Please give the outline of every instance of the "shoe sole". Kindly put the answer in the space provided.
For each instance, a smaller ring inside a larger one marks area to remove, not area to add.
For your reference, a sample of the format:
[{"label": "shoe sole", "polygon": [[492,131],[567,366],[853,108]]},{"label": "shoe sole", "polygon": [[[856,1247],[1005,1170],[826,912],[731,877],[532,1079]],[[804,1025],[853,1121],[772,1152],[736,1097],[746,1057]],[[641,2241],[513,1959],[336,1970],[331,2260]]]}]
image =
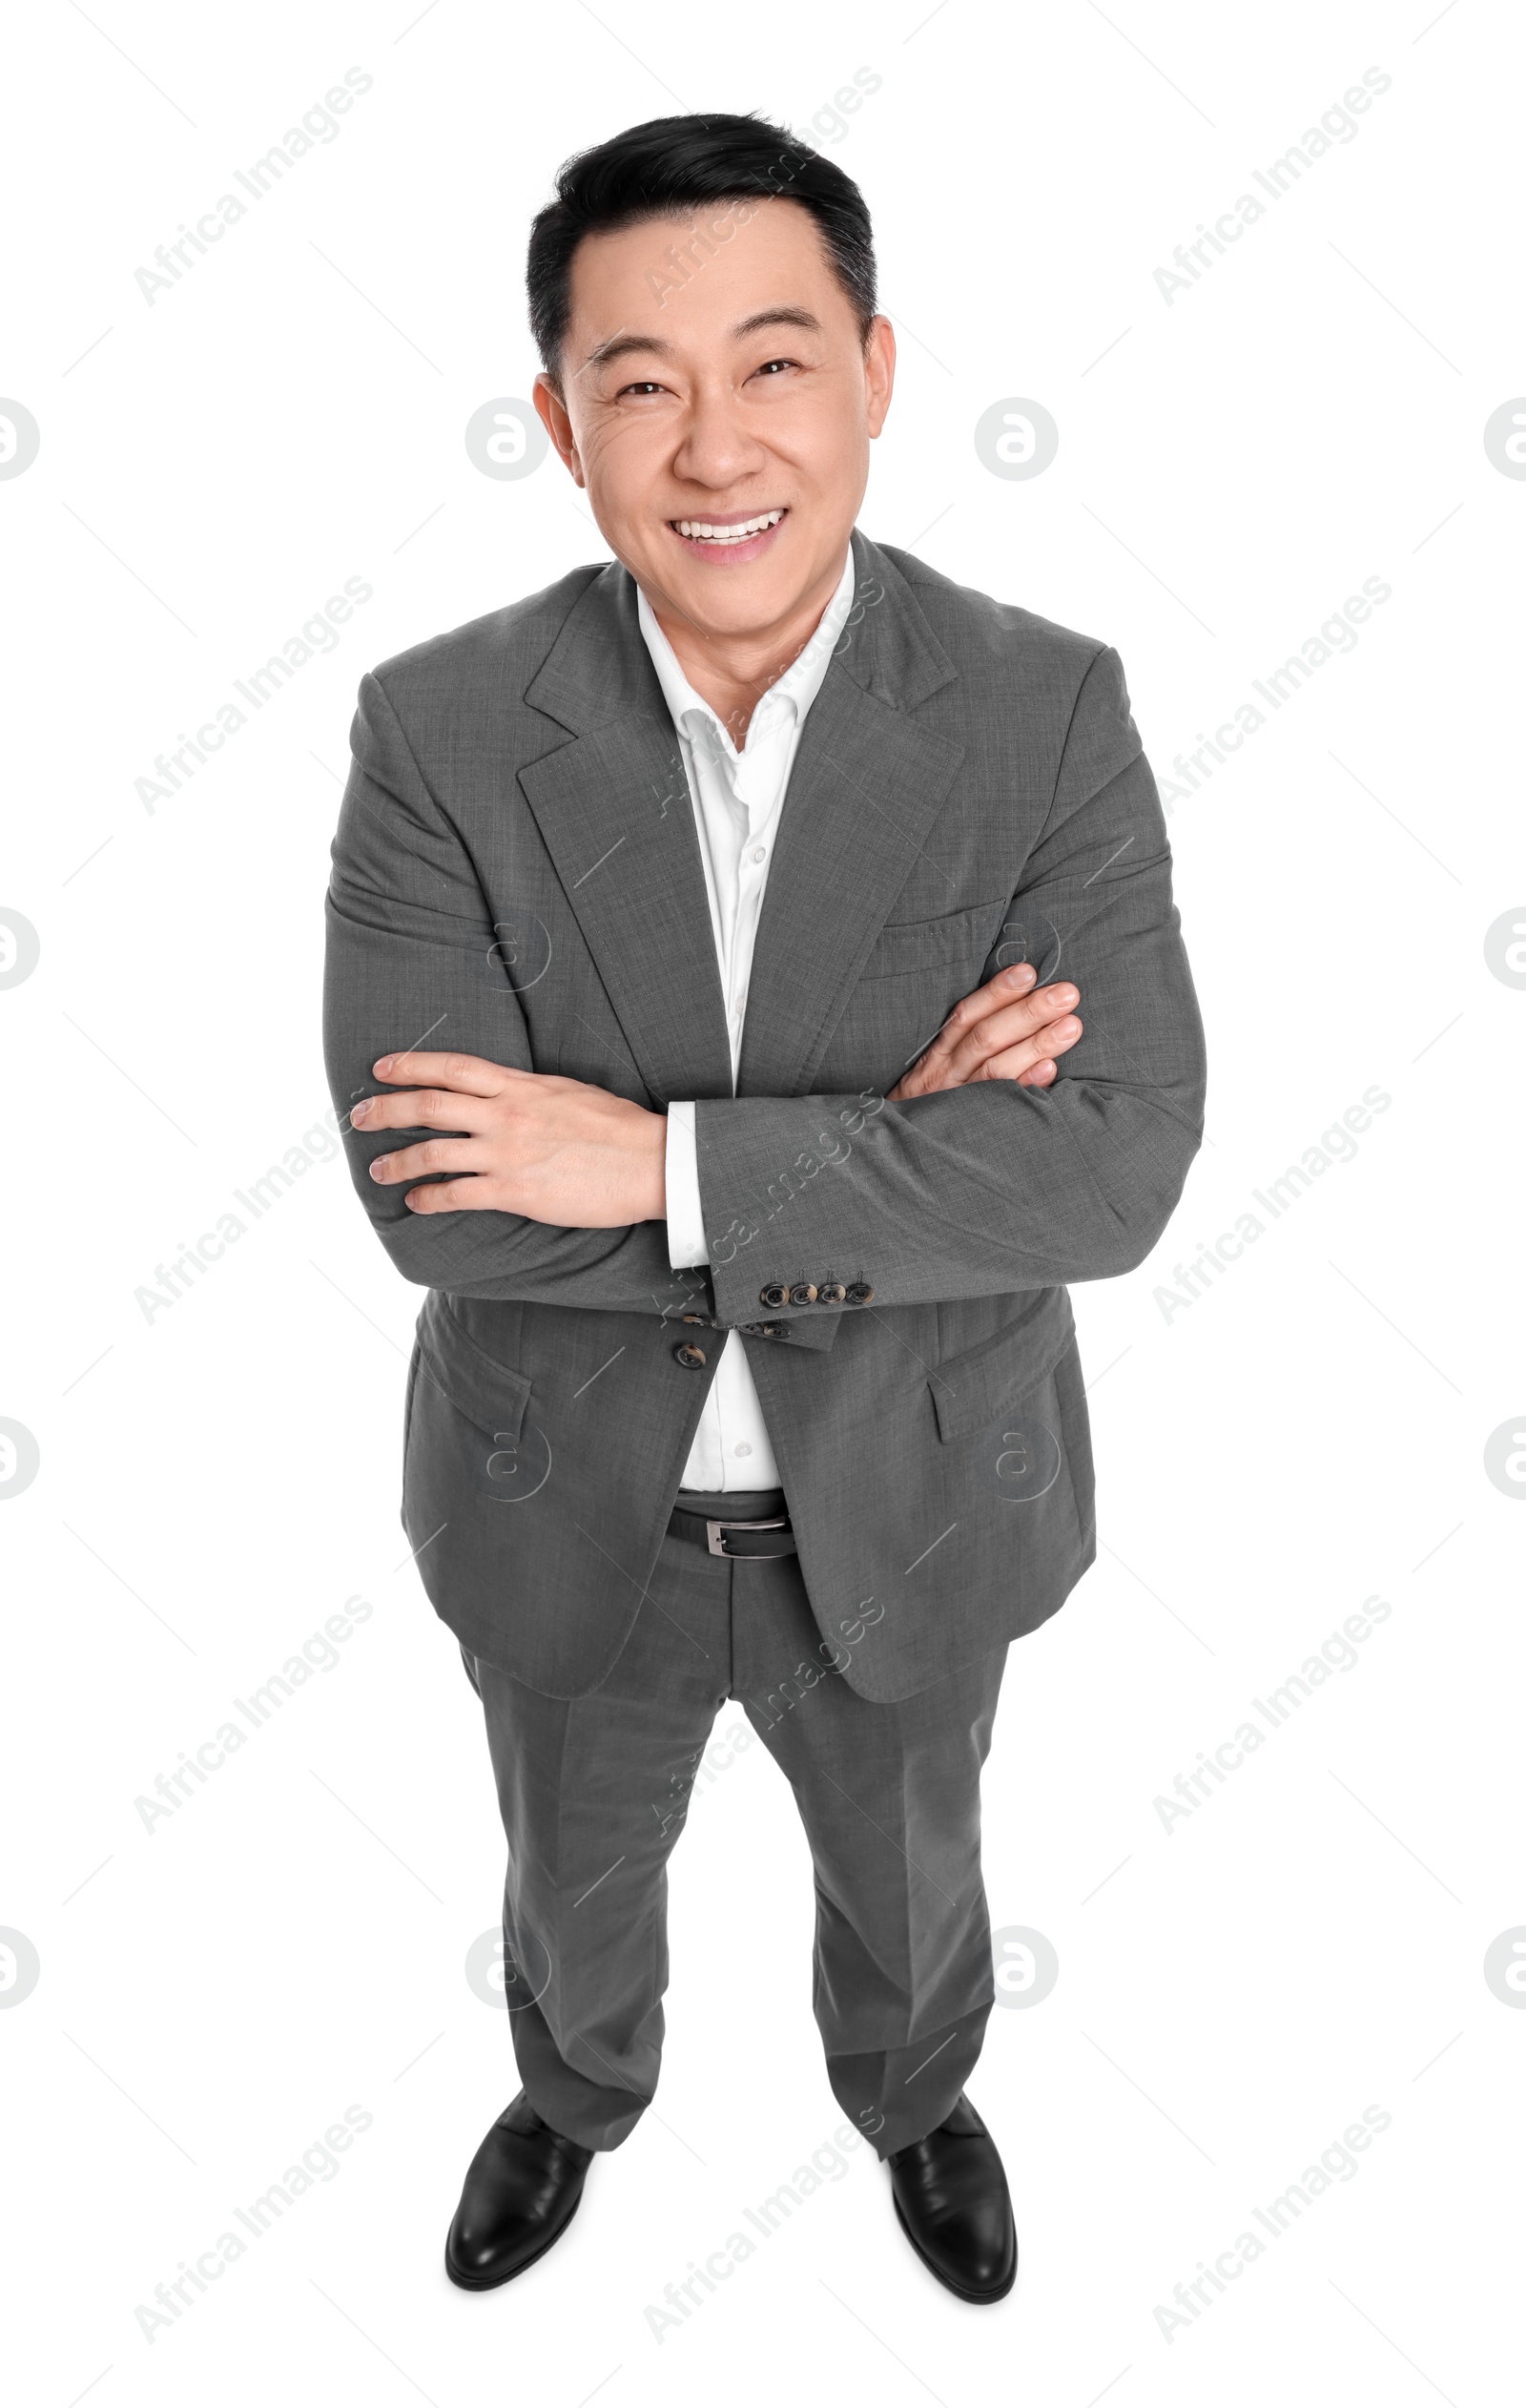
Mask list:
[{"label": "shoe sole", "polygon": [[1018,2269],[1016,2250],[1011,2272],[1000,2288],[975,2291],[962,2286],[954,2281],[933,2262],[911,2231],[897,2198],[893,2190],[892,2204],[902,2232],[914,2252],[929,2273],[945,2288],[966,2304],[995,2304],[1009,2294],[1015,2284]]},{"label": "shoe sole", "polygon": [[528,2255],[505,2273],[484,2275],[466,2273],[454,2266],[447,2245],[443,2261],[447,2276],[456,2287],[474,2292],[484,2292],[502,2287],[535,2265],[565,2234],[582,2203],[583,2192],[581,2188],[571,2209],[555,2230]]}]

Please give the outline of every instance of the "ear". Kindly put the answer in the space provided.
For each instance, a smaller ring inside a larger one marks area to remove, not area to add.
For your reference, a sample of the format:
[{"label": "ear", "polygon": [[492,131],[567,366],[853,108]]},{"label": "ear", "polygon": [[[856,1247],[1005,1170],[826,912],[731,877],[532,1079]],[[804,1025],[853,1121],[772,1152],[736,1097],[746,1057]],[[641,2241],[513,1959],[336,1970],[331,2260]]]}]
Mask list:
[{"label": "ear", "polygon": [[536,375],[532,388],[532,402],[559,456],[580,488],[585,484],[570,420],[556,383],[546,371]]},{"label": "ear", "polygon": [[868,428],[871,439],[878,437],[887,417],[894,387],[897,354],[894,329],[888,318],[878,314],[872,322],[864,357]]}]

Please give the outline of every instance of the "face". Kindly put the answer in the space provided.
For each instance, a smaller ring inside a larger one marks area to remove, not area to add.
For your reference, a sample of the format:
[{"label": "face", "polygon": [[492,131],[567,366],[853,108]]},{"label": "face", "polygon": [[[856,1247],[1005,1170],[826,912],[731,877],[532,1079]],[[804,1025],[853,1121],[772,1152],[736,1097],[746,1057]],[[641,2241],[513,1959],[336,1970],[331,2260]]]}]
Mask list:
[{"label": "face", "polygon": [[609,547],[661,612],[718,637],[766,636],[807,602],[831,598],[867,483],[869,448],[889,409],[895,342],[887,320],[876,318],[866,354],[850,301],[830,265],[813,217],[796,202],[716,202],[686,221],[659,218],[582,240],[571,263],[569,327],[559,387],[538,377],[534,402]]}]

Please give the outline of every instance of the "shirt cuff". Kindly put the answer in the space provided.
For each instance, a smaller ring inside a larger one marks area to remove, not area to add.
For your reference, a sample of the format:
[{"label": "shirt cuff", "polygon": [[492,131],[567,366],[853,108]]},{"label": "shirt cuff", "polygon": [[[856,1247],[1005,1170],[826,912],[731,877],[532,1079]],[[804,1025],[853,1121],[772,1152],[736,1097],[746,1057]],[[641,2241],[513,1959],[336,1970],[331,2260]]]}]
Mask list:
[{"label": "shirt cuff", "polygon": [[668,1242],[670,1268],[676,1270],[709,1263],[709,1252],[704,1234],[703,1212],[698,1177],[694,1102],[687,1101],[668,1104],[665,1158]]}]

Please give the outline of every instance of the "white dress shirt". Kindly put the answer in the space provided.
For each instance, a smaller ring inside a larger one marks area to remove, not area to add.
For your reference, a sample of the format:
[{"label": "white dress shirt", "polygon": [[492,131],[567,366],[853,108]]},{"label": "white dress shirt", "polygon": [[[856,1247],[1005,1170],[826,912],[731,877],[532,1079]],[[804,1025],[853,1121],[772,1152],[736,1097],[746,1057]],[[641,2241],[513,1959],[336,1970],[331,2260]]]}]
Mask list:
[{"label": "white dress shirt", "polygon": [[[753,709],[740,753],[713,709],[690,684],[643,592],[638,590],[639,624],[674,723],[692,802],[727,1017],[734,1093],[754,944],[779,820],[803,720],[820,687],[852,606],[855,579],[851,545],[841,577],[812,638]],[[777,1487],[779,1476],[743,1345],[728,1332],[680,1485],[685,1489],[713,1492]],[[670,1263],[676,1269],[709,1262],[698,1181],[693,1102],[670,1103],[666,1145],[666,1189]]]}]

